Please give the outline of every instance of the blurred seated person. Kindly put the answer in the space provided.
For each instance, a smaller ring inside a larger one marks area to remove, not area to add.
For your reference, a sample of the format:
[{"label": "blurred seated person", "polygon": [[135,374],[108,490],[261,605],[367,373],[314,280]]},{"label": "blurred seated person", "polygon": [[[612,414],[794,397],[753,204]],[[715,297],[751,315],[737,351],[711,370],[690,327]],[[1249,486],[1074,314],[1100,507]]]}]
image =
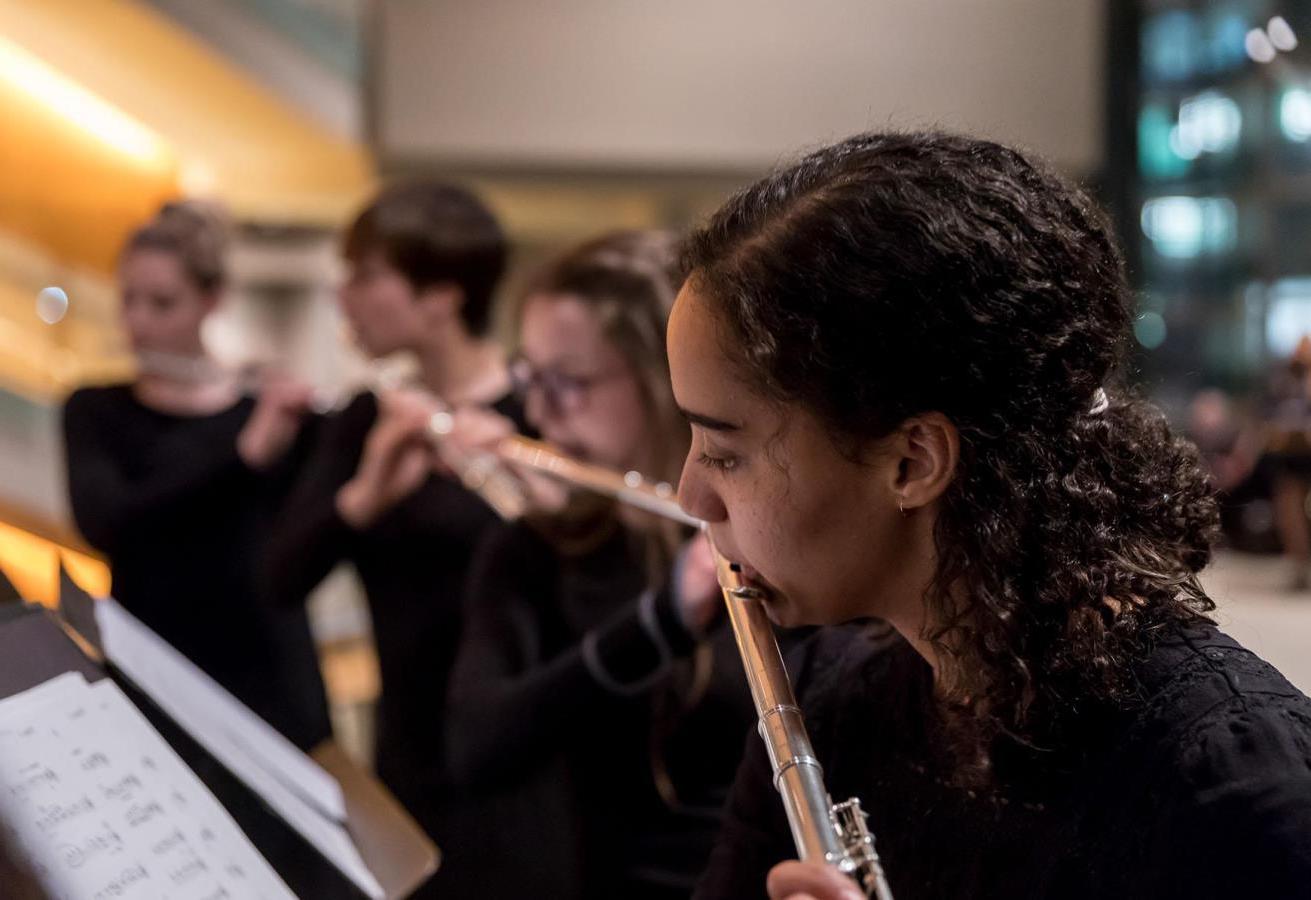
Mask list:
[{"label": "blurred seated person", "polygon": [[1289,570],[1287,586],[1290,591],[1305,591],[1310,583],[1308,570],[1311,565],[1311,530],[1308,526],[1307,498],[1311,483],[1311,335],[1304,335],[1288,360],[1277,369],[1271,386],[1270,411],[1266,424],[1267,443],[1266,448],[1272,464],[1275,522]]},{"label": "blurred seated person", "polygon": [[1220,509],[1221,526],[1226,546],[1246,552],[1277,552],[1279,548],[1271,502],[1273,461],[1264,453],[1262,424],[1252,420],[1252,416],[1238,407],[1227,392],[1214,388],[1198,391],[1188,406],[1186,428],[1187,435],[1197,446],[1210,481],[1216,491]]},{"label": "blurred seated person", "polygon": [[256,399],[246,393],[242,378],[210,358],[201,340],[201,324],[218,306],[225,279],[223,218],[214,208],[175,202],[130,237],[119,261],[122,323],[139,362],[139,375],[128,383],[78,389],[67,400],[63,413],[69,495],[74,519],[85,540],[108,558],[115,599],[299,747],[308,749],[331,734],[316,650],[304,608],[278,609],[264,592],[257,574],[268,531],[303,443],[301,424],[310,400],[308,390],[285,379],[271,378]]},{"label": "blurred seated person", "polygon": [[1187,432],[1190,439],[1197,445],[1214,487],[1221,493],[1231,492],[1249,476],[1255,464],[1255,455],[1252,441],[1234,408],[1234,404],[1227,393],[1218,389],[1207,389],[1198,392],[1189,403]]}]

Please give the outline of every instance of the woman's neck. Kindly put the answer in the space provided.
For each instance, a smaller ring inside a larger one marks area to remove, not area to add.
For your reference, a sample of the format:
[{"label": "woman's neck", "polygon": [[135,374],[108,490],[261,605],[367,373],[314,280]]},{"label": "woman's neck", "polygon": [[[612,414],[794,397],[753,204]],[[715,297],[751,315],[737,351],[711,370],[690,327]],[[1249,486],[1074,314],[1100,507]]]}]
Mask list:
[{"label": "woman's neck", "polygon": [[872,614],[884,619],[895,628],[910,645],[932,667],[935,683],[943,673],[939,648],[928,637],[937,625],[931,618],[931,608],[927,598],[932,589],[937,566],[936,554],[932,531],[935,516],[929,511],[921,509],[909,512],[912,521],[907,524],[916,529],[900,555],[902,562],[898,578],[884,589],[884,596],[876,598],[877,608]]},{"label": "woman's neck", "polygon": [[242,398],[241,390],[237,378],[226,375],[213,379],[197,381],[181,380],[155,374],[145,373],[132,384],[133,395],[145,406],[156,411],[173,415],[192,416],[203,416],[216,414],[230,408]]},{"label": "woman's neck", "polygon": [[496,342],[483,338],[475,338],[461,331],[434,339],[417,350],[421,378],[425,385],[452,406],[469,404],[488,405],[506,394],[510,387],[508,368],[503,352]]}]

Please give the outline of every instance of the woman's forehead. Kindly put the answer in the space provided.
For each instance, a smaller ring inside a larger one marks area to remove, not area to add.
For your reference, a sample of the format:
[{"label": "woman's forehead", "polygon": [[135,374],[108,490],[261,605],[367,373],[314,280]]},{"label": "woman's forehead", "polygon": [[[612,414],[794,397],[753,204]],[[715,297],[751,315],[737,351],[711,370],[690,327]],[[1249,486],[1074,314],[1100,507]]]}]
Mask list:
[{"label": "woman's forehead", "polygon": [[667,335],[670,370],[675,400],[689,421],[715,431],[748,431],[750,423],[777,418],[779,412],[743,376],[741,368],[731,356],[731,348],[724,343],[722,329],[709,304],[686,284],[679,294],[671,314]]},{"label": "woman's forehead", "polygon": [[582,301],[569,295],[540,294],[528,299],[523,308],[520,324],[519,351],[536,364],[549,365],[592,362],[597,356],[607,356],[618,352],[605,337],[604,330],[594,311]]}]

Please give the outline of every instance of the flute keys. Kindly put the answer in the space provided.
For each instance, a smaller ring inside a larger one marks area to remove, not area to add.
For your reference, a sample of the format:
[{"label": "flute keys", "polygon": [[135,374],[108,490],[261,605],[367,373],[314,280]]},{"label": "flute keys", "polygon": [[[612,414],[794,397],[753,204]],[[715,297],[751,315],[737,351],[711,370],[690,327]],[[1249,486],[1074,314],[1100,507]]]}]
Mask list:
[{"label": "flute keys", "polygon": [[432,433],[439,436],[445,436],[451,434],[454,429],[454,419],[451,413],[444,410],[433,412],[429,420],[429,428]]}]

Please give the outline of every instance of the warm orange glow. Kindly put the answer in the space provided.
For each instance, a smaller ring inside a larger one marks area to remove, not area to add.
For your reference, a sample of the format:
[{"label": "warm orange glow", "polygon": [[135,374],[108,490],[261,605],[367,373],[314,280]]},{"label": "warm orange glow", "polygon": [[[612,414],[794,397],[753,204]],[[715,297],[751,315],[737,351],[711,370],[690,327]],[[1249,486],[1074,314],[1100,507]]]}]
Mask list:
[{"label": "warm orange glow", "polygon": [[109,147],[139,163],[152,167],[170,168],[172,153],[161,138],[136,120],[11,42],[0,36],[0,78]]},{"label": "warm orange glow", "polygon": [[[53,70],[3,68],[17,59],[7,42],[0,46],[0,190],[0,229],[42,248],[61,263],[112,274],[120,247],[132,229],[150,217],[162,202],[178,195],[178,163],[161,143],[157,153],[147,131],[134,132],[129,118],[116,119],[112,107],[96,107],[93,95],[77,93],[76,84],[28,78],[33,71],[51,74]],[[100,111],[76,122],[73,115],[93,108]]]},{"label": "warm orange glow", "polygon": [[333,133],[282,99],[175,22],[140,0],[0,0],[0,34],[136,121],[166,142],[177,162],[177,179],[187,191],[215,197],[227,203],[239,218],[305,221],[336,225],[370,190],[373,172],[367,153],[356,141]]},{"label": "warm orange glow", "polygon": [[70,576],[81,588],[94,597],[109,596],[111,585],[111,574],[109,568],[102,560],[71,549],[61,548],[64,565]]},{"label": "warm orange glow", "polygon": [[58,594],[58,559],[56,546],[47,541],[8,525],[0,524],[0,566],[24,598],[54,607]]},{"label": "warm orange glow", "polygon": [[59,592],[59,557],[63,552],[69,573],[82,588],[95,596],[108,594],[110,580],[108,567],[98,560],[10,525],[0,522],[0,568],[24,598],[53,608],[57,605]]}]

